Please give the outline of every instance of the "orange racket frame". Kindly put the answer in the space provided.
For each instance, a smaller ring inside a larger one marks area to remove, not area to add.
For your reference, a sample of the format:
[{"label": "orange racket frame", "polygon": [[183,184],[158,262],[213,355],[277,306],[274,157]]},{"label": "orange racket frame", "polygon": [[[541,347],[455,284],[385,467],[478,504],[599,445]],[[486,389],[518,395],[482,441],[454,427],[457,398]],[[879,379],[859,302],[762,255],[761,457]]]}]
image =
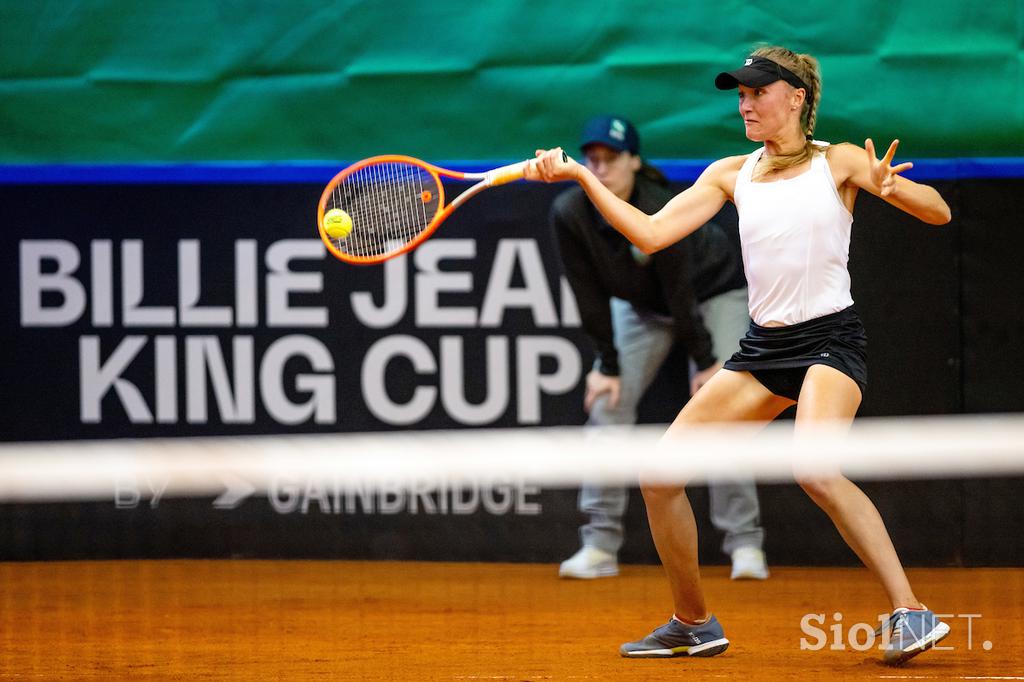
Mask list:
[{"label": "orange racket frame", "polygon": [[[467,173],[446,169],[409,156],[401,155],[380,155],[362,160],[346,168],[333,177],[322,192],[317,211],[317,224],[320,237],[332,255],[345,262],[361,265],[377,264],[411,251],[433,234],[436,230],[455,210],[471,197],[488,188],[522,179],[531,160],[500,167],[483,173]],[[361,256],[342,252],[333,244],[324,227],[324,216],[328,202],[335,188],[349,176],[366,167],[382,163],[403,163],[417,166],[429,173],[436,182],[439,194],[437,211],[426,227],[402,247],[377,256]],[[457,197],[448,205],[444,205],[444,190],[441,176],[461,180],[478,181]]]}]

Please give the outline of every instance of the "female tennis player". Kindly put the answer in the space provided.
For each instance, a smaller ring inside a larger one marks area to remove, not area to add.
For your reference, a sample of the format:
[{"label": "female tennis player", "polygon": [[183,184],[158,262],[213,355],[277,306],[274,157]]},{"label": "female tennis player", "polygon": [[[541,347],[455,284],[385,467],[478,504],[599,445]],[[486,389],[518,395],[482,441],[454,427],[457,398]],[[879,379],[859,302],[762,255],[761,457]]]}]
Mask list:
[{"label": "female tennis player", "polygon": [[[950,209],[937,191],[899,175],[913,164],[891,165],[899,141],[895,140],[880,161],[869,138],[863,148],[850,144],[831,145],[812,140],[822,83],[816,59],[777,46],[756,49],[738,69],[716,76],[718,89],[739,89],[739,110],[748,139],[764,145],[749,155],[724,158],[711,164],[692,185],[651,216],[615,196],[587,168],[564,156],[561,149],[540,150],[527,178],[546,182],[576,180],[608,222],[647,254],[684,238],[713,217],[728,199],[737,207],[752,324],[738,351],[683,408],[665,437],[684,437],[688,425],[725,421],[768,422],[796,402],[796,432],[825,420],[851,423],[866,389],[866,335],[851,298],[848,255],[855,197],[863,189],[929,224],[942,225],[951,219]],[[718,620],[708,612],[699,579],[696,526],[684,488],[641,483],[653,538],[669,579],[675,610],[671,620],[641,640],[624,644],[619,653],[628,657],[714,656],[729,646]],[[892,605],[884,661],[897,665],[933,646],[949,633],[949,627],[918,602],[876,507],[856,485],[837,473],[833,477],[809,478],[797,475],[797,482],[830,517],[846,542],[879,579]]]}]

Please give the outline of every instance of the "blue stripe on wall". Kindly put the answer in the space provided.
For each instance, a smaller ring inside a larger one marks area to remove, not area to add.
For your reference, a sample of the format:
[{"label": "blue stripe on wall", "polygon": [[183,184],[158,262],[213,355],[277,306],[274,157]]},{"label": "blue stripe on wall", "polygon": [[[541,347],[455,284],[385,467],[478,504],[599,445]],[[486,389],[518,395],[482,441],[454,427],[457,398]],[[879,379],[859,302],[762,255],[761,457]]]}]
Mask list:
[{"label": "blue stripe on wall", "polygon": [[[332,164],[295,162],[288,163],[131,164],[8,165],[0,165],[0,184],[270,184],[308,183],[325,185],[347,162]],[[906,173],[907,177],[917,180],[934,180],[1024,178],[1024,157],[992,158],[926,159],[914,161],[915,167]],[[681,182],[693,182],[710,162],[706,160],[653,160],[652,164],[663,170],[670,180]],[[464,161],[450,161],[437,164],[450,169],[465,172],[484,171],[510,161],[487,163]]]}]

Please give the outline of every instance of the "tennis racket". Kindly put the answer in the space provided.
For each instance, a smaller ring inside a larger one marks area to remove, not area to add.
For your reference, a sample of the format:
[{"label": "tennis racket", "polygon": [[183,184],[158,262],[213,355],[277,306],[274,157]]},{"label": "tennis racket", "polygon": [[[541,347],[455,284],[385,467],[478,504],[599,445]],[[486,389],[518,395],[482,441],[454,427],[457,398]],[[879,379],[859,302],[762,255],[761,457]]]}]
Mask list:
[{"label": "tennis racket", "polygon": [[[357,264],[380,263],[409,251],[426,239],[461,205],[483,190],[523,178],[530,160],[497,168],[484,173],[464,173],[445,169],[408,156],[384,155],[362,160],[342,170],[326,186],[319,201],[317,218],[320,236],[331,253],[342,261]],[[446,205],[441,176],[477,182]]]}]

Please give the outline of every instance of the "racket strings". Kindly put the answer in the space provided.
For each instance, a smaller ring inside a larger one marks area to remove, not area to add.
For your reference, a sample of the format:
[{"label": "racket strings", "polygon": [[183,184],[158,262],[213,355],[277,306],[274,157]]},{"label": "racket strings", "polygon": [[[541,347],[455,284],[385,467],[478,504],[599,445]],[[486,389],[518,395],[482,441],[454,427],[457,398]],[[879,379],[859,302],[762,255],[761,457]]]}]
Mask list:
[{"label": "racket strings", "polygon": [[325,209],[340,208],[348,214],[352,221],[352,230],[348,235],[331,241],[340,252],[359,257],[378,257],[402,248],[425,230],[439,210],[440,188],[434,177],[426,170],[414,164],[398,162],[384,162],[371,164],[352,173],[336,186]]}]

